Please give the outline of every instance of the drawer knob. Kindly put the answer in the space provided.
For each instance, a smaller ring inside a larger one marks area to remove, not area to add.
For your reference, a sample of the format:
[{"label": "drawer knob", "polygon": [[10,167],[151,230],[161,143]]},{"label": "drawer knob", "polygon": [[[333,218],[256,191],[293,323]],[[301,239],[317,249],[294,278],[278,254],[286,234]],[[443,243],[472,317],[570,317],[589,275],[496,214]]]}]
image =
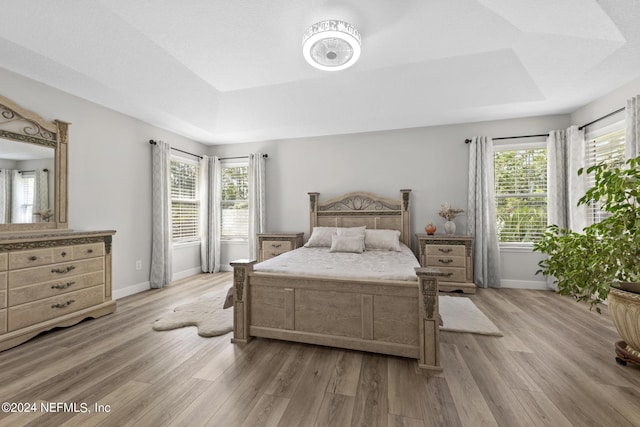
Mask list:
[{"label": "drawer knob", "polygon": [[56,284],[51,286],[51,289],[65,289],[75,284],[75,282],[73,281],[71,281],[64,284]]},{"label": "drawer knob", "polygon": [[86,251],[90,254],[93,253],[93,249],[89,249]]},{"label": "drawer knob", "polygon": [[29,257],[29,260],[33,261],[37,260],[37,256],[33,256]]},{"label": "drawer knob", "polygon": [[71,300],[68,300],[64,303],[59,303],[53,304],[52,303],[51,308],[55,309],[56,308],[64,308],[70,305],[75,302],[73,299],[69,299]]},{"label": "drawer knob", "polygon": [[450,277],[455,273],[450,272],[448,273],[446,273],[445,275],[446,277]]},{"label": "drawer knob", "polygon": [[438,259],[439,262],[443,264],[448,264],[454,261],[452,260],[454,259]]},{"label": "drawer knob", "polygon": [[67,253],[63,251],[61,254],[62,257],[64,257],[68,254]]},{"label": "drawer knob", "polygon": [[76,267],[72,265],[70,266],[65,267],[67,268],[56,268],[51,270],[52,273],[59,273],[61,274],[69,272],[75,269]]},{"label": "drawer knob", "polygon": [[449,248],[438,248],[439,251],[443,253],[449,253],[453,251],[453,249]]}]

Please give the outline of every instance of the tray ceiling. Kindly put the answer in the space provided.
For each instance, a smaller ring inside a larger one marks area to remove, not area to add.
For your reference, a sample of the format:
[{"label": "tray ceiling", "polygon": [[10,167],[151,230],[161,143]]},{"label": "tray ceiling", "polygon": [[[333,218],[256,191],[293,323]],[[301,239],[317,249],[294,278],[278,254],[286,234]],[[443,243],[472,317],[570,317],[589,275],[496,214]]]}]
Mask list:
[{"label": "tray ceiling", "polygon": [[[0,30],[0,66],[165,129],[208,144],[230,143],[361,132],[571,112],[592,100],[640,76],[640,3],[636,0],[452,0],[354,1],[319,0],[221,1],[137,0],[59,1],[33,0],[20,2],[4,2]],[[324,19],[343,19],[353,24],[362,35],[363,54],[357,64],[345,71],[330,73],[311,68],[301,55],[301,37],[307,26]]]}]

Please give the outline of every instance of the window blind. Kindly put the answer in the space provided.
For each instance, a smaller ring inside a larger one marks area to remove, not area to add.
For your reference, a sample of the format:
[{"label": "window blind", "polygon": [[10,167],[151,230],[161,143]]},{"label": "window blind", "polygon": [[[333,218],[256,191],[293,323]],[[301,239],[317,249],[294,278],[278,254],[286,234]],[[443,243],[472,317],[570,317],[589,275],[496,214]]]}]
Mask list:
[{"label": "window blind", "polygon": [[547,225],[547,159],[546,148],[523,148],[523,149],[495,151],[494,158],[496,209],[496,225],[500,242],[533,242],[541,236]]},{"label": "window blind", "polygon": [[199,239],[199,210],[198,187],[198,165],[177,160],[171,160],[171,208],[173,242],[179,242],[194,241]]},{"label": "window blind", "polygon": [[[585,162],[587,167],[595,165],[603,162],[611,167],[619,167],[623,165],[625,160],[625,135],[624,122],[619,122],[605,128],[591,131],[585,135],[586,143],[586,157]],[[600,204],[594,201],[588,207],[588,219],[590,223],[595,223],[601,221],[608,214],[600,209]],[[592,173],[587,175],[586,180],[587,188],[593,187],[594,183],[594,174]]]},{"label": "window blind", "polygon": [[248,208],[248,170],[247,166],[230,166],[228,167],[222,166],[222,193],[221,210],[222,214],[221,223],[221,238],[227,240],[240,239],[244,240],[248,238],[249,211]]}]

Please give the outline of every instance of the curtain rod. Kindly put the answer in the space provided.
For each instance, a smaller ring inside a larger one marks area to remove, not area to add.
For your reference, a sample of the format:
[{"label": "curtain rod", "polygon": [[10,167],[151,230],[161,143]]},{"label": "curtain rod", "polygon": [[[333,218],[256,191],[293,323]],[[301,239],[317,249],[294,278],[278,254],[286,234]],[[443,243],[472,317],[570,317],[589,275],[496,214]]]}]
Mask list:
[{"label": "curtain rod", "polygon": [[[549,136],[548,132],[547,134],[527,135],[520,136],[516,136],[502,137],[492,138],[492,140],[500,140],[515,139],[522,138],[543,137],[547,137]],[[466,140],[465,138],[465,144],[472,142],[472,140],[467,138]]]},{"label": "curtain rod", "polygon": [[623,107],[619,109],[603,116],[588,123],[578,128],[580,130],[582,130],[587,127],[593,124],[605,119],[625,110],[625,107]]},{"label": "curtain rod", "polygon": [[[180,152],[186,154],[202,159],[203,157],[199,155],[195,154],[179,149],[172,147],[170,147],[172,150]],[[152,140],[149,140],[149,144],[154,145],[156,145],[156,141]]]},{"label": "curtain rod", "polygon": [[[236,157],[231,157],[219,158],[219,160],[224,160],[241,159],[246,159],[250,157],[248,156],[234,156]],[[263,154],[263,158],[268,158],[268,154]]]},{"label": "curtain rod", "polygon": [[[21,173],[27,173],[34,172],[37,170],[19,170],[16,172]],[[50,171],[46,168],[41,170],[44,172],[48,172]],[[11,170],[10,168],[9,170]]]}]

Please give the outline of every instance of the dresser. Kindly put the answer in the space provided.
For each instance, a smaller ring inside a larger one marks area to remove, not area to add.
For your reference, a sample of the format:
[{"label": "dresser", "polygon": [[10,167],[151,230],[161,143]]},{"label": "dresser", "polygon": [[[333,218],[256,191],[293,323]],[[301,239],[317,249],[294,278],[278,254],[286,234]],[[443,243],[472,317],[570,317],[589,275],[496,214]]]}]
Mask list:
[{"label": "dresser", "polygon": [[303,233],[257,233],[259,250],[258,253],[258,262],[264,261],[286,252],[302,247],[303,243]]},{"label": "dresser", "polygon": [[419,248],[419,262],[422,267],[436,267],[447,275],[444,277],[439,277],[439,291],[448,292],[461,291],[465,293],[476,293],[476,287],[473,278],[473,237],[461,235],[448,236],[444,235],[431,235],[420,233],[416,234]]},{"label": "dresser", "polygon": [[116,302],[112,300],[111,289],[112,240],[115,231],[98,231],[84,232],[65,230],[0,235],[0,351],[17,345],[44,331],[61,326],[70,326],[90,317],[98,317],[114,312],[116,308]]}]

